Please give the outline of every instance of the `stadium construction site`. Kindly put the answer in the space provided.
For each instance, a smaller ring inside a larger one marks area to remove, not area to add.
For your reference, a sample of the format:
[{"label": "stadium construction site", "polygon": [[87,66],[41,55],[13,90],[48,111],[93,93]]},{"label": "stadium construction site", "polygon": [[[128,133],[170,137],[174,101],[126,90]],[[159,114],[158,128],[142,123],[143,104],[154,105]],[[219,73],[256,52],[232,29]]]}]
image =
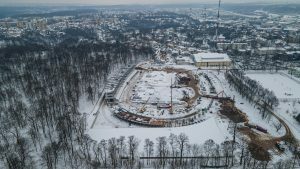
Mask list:
[{"label": "stadium construction site", "polygon": [[[224,75],[227,70],[209,69],[200,69],[194,66],[188,65],[161,65],[147,62],[136,65],[131,65],[121,69],[121,72],[117,72],[110,78],[99,102],[99,109],[95,114],[96,116],[91,128],[95,132],[103,132],[107,128],[115,128],[123,131],[122,128],[128,128],[128,131],[139,133],[138,128],[156,128],[150,132],[159,132],[166,128],[171,131],[187,130],[191,129],[191,135],[202,134],[200,133],[192,133],[196,130],[207,127],[208,132],[208,136],[216,134],[209,126],[201,125],[201,123],[209,123],[215,119],[217,128],[224,136],[220,141],[235,141],[239,139],[247,140],[250,151],[254,157],[258,160],[266,161],[271,159],[273,154],[282,159],[283,149],[277,145],[280,141],[289,142],[296,139],[288,124],[283,120],[272,110],[268,110],[273,115],[270,119],[272,123],[280,123],[283,127],[279,129],[261,119],[259,104],[255,106],[249,103],[234,90],[226,80]],[[200,128],[183,128],[189,126],[195,126]],[[232,137],[233,133],[237,132],[236,136]]]}]

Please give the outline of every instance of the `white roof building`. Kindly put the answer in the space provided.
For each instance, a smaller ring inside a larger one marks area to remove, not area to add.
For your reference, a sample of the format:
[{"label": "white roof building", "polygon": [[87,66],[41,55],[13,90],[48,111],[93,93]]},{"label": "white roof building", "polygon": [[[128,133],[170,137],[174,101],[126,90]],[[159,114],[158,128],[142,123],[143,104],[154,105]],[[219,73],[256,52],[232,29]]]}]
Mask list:
[{"label": "white roof building", "polygon": [[227,54],[215,53],[198,53],[193,55],[195,63],[196,66],[201,67],[226,67],[230,66],[231,62],[231,61],[228,55]]}]

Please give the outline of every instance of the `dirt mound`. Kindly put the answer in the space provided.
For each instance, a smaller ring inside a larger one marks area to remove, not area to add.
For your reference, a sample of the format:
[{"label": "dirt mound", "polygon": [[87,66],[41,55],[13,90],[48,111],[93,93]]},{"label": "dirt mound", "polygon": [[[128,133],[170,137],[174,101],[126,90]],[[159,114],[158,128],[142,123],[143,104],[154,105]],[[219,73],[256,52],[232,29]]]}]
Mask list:
[{"label": "dirt mound", "polygon": [[253,158],[260,161],[269,161],[271,160],[270,153],[265,149],[261,146],[256,144],[257,143],[251,142],[250,142],[248,146],[248,148],[250,152],[251,153]]},{"label": "dirt mound", "polygon": [[239,123],[248,121],[248,120],[245,114],[238,109],[234,106],[234,102],[233,102],[230,100],[220,100],[221,106],[221,108],[220,113],[225,116],[231,120],[235,123]]}]

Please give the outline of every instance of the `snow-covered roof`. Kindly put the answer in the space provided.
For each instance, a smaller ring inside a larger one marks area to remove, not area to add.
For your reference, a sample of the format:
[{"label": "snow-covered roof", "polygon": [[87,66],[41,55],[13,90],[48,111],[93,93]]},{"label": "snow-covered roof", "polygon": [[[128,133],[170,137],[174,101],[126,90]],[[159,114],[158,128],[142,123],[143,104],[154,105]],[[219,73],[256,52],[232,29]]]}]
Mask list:
[{"label": "snow-covered roof", "polygon": [[176,61],[180,61],[185,62],[193,63],[193,61],[190,57],[186,56],[180,56],[176,58]]},{"label": "snow-covered roof", "polygon": [[262,47],[257,50],[262,51],[272,51],[276,50],[281,51],[279,50],[283,51],[286,49],[282,48],[270,47],[269,47]]},{"label": "snow-covered roof", "polygon": [[221,39],[225,39],[225,38],[221,33],[218,38]]},{"label": "snow-covered roof", "polygon": [[231,61],[228,55],[227,54],[215,53],[196,53],[198,54],[194,54],[194,60],[197,62],[226,62]]}]

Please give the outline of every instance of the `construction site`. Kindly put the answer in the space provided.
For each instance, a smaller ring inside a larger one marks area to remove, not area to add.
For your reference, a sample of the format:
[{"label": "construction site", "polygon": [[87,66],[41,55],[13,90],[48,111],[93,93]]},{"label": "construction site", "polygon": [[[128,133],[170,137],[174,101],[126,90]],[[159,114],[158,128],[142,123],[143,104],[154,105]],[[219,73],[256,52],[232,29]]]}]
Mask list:
[{"label": "construction site", "polygon": [[[179,66],[175,65],[171,66],[158,65],[151,63],[143,63],[127,68],[119,78],[113,77],[122,81],[116,81],[115,88],[107,90],[100,107],[92,126],[92,131],[105,133],[109,131],[109,137],[114,131],[125,130],[117,133],[126,134],[142,132],[137,136],[143,138],[148,135],[143,132],[146,128],[150,129],[149,132],[159,135],[159,133],[171,132],[175,133],[184,130],[190,137],[194,136],[196,131],[207,130],[206,137],[211,138],[217,137],[215,142],[229,141],[239,139],[247,140],[251,152],[254,158],[263,161],[267,161],[274,157],[279,158],[283,158],[283,152],[288,156],[290,152],[283,149],[288,149],[288,144],[297,143],[297,137],[294,136],[288,124],[278,116],[270,109],[267,110],[273,115],[267,121],[261,118],[259,103],[255,106],[246,100],[241,96],[229,85],[224,76],[227,70],[207,69],[200,69],[194,66]],[[278,128],[274,127],[274,124],[279,124],[283,127]],[[236,133],[233,138],[232,132]],[[281,145],[282,141],[286,144]]]}]

